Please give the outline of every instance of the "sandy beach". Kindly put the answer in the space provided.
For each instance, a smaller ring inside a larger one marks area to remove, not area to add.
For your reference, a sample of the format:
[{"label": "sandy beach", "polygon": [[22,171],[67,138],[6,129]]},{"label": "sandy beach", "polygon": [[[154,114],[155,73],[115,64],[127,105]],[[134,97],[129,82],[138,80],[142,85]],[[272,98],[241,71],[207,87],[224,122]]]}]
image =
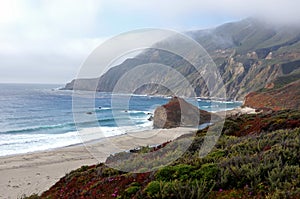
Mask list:
[{"label": "sandy beach", "polygon": [[249,107],[238,107],[231,110],[223,111],[216,112],[216,114],[223,117],[228,116],[232,116],[244,114],[257,114],[259,113],[255,111],[257,110]]},{"label": "sandy beach", "polygon": [[[34,193],[39,194],[48,189],[67,173],[84,165],[92,165],[100,162],[104,162],[110,154],[134,148],[139,146],[156,145],[171,140],[173,140],[181,135],[193,132],[194,129],[188,128],[176,128],[174,129],[152,130],[127,134],[103,139],[89,143],[85,147],[83,144],[52,150],[26,154],[13,156],[0,157],[0,198],[20,198],[25,194],[28,196]],[[96,158],[88,151],[95,150],[97,154]]]}]

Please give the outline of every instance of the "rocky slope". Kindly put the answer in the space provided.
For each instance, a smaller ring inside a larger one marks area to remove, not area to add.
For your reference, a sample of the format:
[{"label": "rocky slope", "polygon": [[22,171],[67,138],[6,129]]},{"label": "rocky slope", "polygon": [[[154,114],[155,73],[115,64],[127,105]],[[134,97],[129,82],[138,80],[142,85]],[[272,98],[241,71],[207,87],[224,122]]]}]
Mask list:
[{"label": "rocky slope", "polygon": [[261,108],[269,108],[275,110],[293,109],[300,110],[300,72],[298,73],[289,75],[278,78],[273,82],[265,86],[265,88],[258,91],[249,93],[245,98],[244,105],[250,107],[258,109]]},{"label": "rocky slope", "polygon": [[[278,77],[291,74],[296,70],[300,68],[300,29],[293,27],[275,27],[258,20],[250,18],[237,22],[222,25],[213,29],[188,32],[186,34],[193,38],[204,47],[215,62],[223,80],[228,99],[243,100],[244,96],[250,92],[261,89],[273,81]],[[112,91],[115,85],[122,75],[141,64],[158,63],[169,66],[175,69],[186,78],[193,87],[197,96],[204,97],[211,96],[204,81],[196,70],[185,60],[171,53],[155,49],[151,49],[139,55],[132,59],[127,59],[121,64],[111,69],[100,78],[97,87],[97,91]],[[164,87],[155,84],[151,85],[144,85],[140,87],[134,92],[142,94],[176,94],[180,91],[181,87],[172,92]],[[80,86],[82,81],[83,86],[77,89],[88,90],[86,80],[78,80]],[[156,81],[162,84],[168,81],[171,75],[166,73],[165,78]],[[65,87],[67,89],[73,89],[73,81]],[[140,76],[147,75],[150,71],[143,71]],[[216,88],[220,88],[222,84],[216,82]],[[205,66],[200,72],[206,73]],[[154,82],[157,78],[161,78],[153,76]],[[137,84],[133,80],[131,84]],[[168,45],[168,41],[166,43],[162,45]]]}]

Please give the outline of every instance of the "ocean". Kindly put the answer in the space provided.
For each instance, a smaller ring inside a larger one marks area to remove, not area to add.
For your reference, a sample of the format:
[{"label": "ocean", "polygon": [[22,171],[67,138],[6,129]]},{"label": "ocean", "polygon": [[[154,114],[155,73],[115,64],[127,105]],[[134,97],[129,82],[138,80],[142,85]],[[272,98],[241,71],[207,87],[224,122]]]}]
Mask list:
[{"label": "ocean", "polygon": [[[129,127],[134,125],[134,129],[145,130],[152,128],[152,122],[148,120],[157,106],[167,103],[170,98],[166,97],[140,95],[130,95],[129,108],[120,108],[112,110],[111,104],[112,94],[108,93],[96,93],[95,98],[95,107],[90,108],[83,105],[80,109],[76,109],[76,114],[82,114],[86,120],[83,122],[75,124],[73,116],[72,103],[72,91],[58,90],[62,85],[17,84],[0,84],[0,156],[12,155],[58,148],[81,143],[81,139],[78,135],[78,131],[88,131],[97,127],[101,126],[103,136],[109,137],[124,133],[124,131],[119,131],[120,124]],[[210,100],[198,100],[198,107],[204,110],[211,111],[229,110],[241,105],[241,102],[227,102],[217,101],[212,104]],[[122,100],[125,95],[114,95],[114,98]],[[118,121],[116,124],[116,112]],[[95,117],[94,112],[97,119],[91,119]]]}]

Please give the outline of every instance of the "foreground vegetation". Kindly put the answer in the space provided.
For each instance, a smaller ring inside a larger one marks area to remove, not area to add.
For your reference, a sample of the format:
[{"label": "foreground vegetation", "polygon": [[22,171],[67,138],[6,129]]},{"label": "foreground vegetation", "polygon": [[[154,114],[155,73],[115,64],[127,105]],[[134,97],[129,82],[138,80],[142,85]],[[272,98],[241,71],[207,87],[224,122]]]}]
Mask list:
[{"label": "foreground vegetation", "polygon": [[[117,160],[122,160],[122,167],[130,166],[140,173],[127,173],[109,168],[103,164],[91,166],[84,166],[68,174],[47,191],[40,196],[34,195],[28,198],[148,198],[246,198],[300,198],[300,111],[279,111],[262,114],[234,116],[226,119],[222,134],[211,152],[203,158],[198,157],[202,147],[203,141],[207,135],[207,129],[202,130],[193,135],[185,135],[172,142],[155,147],[143,147],[130,153],[120,153],[108,158],[107,163],[112,164]],[[178,150],[173,150],[188,139],[193,139],[192,143],[183,155],[171,164],[165,167],[161,167],[165,162],[163,161],[178,154]],[[159,168],[156,171],[141,173],[152,168]],[[149,164],[145,164],[145,158],[152,158]],[[220,124],[216,124],[213,128],[218,128]],[[153,152],[157,152],[158,156],[153,156]],[[213,132],[210,136],[214,137]]]}]

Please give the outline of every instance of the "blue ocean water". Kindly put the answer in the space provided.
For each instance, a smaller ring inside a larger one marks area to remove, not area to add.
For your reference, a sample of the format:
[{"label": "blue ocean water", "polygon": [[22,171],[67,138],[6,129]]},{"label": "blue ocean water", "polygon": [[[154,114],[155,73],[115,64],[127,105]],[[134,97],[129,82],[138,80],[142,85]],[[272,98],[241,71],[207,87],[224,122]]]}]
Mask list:
[{"label": "blue ocean water", "polygon": [[[64,91],[57,89],[63,85],[15,84],[0,84],[0,156],[4,156],[57,148],[80,143],[76,126],[74,120],[72,106],[72,91]],[[129,108],[124,108],[120,107],[112,112],[111,101],[112,95],[109,93],[96,93],[95,100],[95,107],[85,107],[84,105],[78,109],[76,114],[82,114],[85,120],[76,125],[83,129],[101,126],[106,136],[112,136],[119,133],[116,129],[121,125],[131,124],[143,130],[152,128],[152,124],[148,119],[153,113],[157,106],[167,103],[169,99],[164,97],[144,96],[130,96]],[[210,111],[229,110],[241,105],[241,102],[216,102],[212,105],[211,101],[205,100],[199,100],[199,108]],[[115,95],[114,98],[122,100],[125,95]],[[116,116],[118,121],[122,121],[116,124]],[[96,115],[96,121],[95,118],[94,112]]]}]

